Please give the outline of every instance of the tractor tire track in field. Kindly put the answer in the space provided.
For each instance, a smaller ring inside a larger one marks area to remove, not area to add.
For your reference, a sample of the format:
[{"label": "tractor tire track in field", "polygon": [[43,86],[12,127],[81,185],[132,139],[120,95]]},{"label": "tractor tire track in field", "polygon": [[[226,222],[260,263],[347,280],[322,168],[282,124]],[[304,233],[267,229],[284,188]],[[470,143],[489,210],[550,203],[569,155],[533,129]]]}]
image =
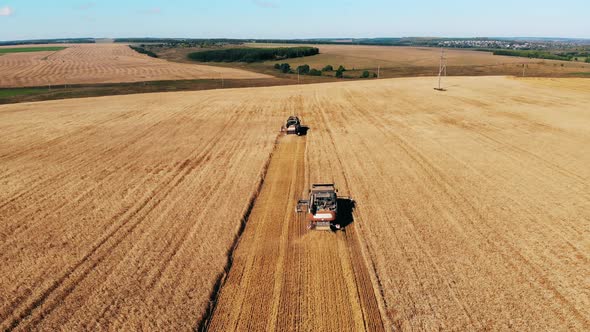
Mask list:
[{"label": "tractor tire track in field", "polygon": [[[199,325],[200,330],[222,331],[243,330],[362,330],[378,331],[384,328],[374,291],[353,224],[348,226],[345,230],[337,233],[308,231],[304,220],[294,213],[296,201],[305,192],[306,178],[305,156],[306,146],[306,137],[287,136],[279,139],[267,168],[262,187],[254,202],[243,232],[230,255],[228,264],[231,268],[219,284],[219,293],[213,294],[208,315]],[[352,220],[352,207],[341,204],[341,215],[349,214]]]}]

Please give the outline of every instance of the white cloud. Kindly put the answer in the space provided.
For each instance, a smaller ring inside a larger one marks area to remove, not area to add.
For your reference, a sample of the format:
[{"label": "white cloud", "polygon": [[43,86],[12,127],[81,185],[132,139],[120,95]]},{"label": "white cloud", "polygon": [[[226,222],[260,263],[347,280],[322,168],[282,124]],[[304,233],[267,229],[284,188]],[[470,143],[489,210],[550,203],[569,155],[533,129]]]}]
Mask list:
[{"label": "white cloud", "polygon": [[3,7],[0,7],[0,16],[11,16],[14,12],[14,11],[11,7],[7,6]]}]

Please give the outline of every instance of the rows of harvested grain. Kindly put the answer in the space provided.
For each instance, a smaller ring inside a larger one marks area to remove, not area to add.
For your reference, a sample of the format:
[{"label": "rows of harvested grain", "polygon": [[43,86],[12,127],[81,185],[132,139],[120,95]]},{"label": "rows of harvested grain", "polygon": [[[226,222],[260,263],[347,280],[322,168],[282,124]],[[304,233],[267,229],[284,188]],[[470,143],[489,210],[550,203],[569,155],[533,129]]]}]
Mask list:
[{"label": "rows of harvested grain", "polygon": [[[518,80],[499,78],[451,78],[446,93],[434,93],[431,79],[410,79],[211,92],[147,95],[0,106],[0,182],[6,190],[0,191],[0,257],[4,263],[0,283],[0,316],[3,327],[40,328],[194,328],[204,310],[217,273],[223,269],[227,249],[285,114],[299,114],[310,127],[305,156],[305,187],[314,182],[335,182],[342,195],[351,195],[357,202],[355,224],[339,234],[308,232],[302,222],[294,225],[273,211],[263,232],[253,232],[253,239],[277,249],[279,256],[261,260],[246,250],[247,267],[255,272],[247,283],[265,288],[272,281],[270,318],[242,323],[252,328],[281,327],[343,329],[378,328],[377,301],[368,300],[371,292],[382,297],[382,309],[393,326],[408,329],[482,329],[583,330],[589,328],[588,264],[590,215],[588,105],[587,80]],[[231,307],[234,322],[242,311],[258,315],[265,311],[255,293],[244,295],[244,307]],[[375,270],[368,274],[362,263]]]},{"label": "rows of harvested grain", "polygon": [[215,67],[196,64],[182,64],[149,57],[138,53],[130,49],[127,45],[119,44],[81,44],[69,45],[66,49],[55,52],[10,53],[0,57],[0,67],[4,71],[0,79],[0,87],[44,86],[50,85],[133,82],[157,80],[206,79],[232,78],[241,79],[264,78],[268,76],[238,69]]},{"label": "rows of harvested grain", "polygon": [[[3,174],[11,174],[3,179],[11,190],[2,197],[0,212],[2,243],[2,269],[0,315],[3,327],[52,329],[57,327],[74,329],[102,327],[120,328],[190,328],[195,326],[204,311],[215,280],[225,264],[226,254],[273,144],[275,133],[264,130],[279,122],[269,106],[263,111],[243,93],[237,103],[227,103],[223,95],[214,93],[215,97],[178,95],[173,98],[167,95],[141,96],[102,100],[98,109],[94,99],[29,105],[19,117],[4,108],[0,111],[3,126],[10,128],[22,126],[22,132],[14,131],[13,140],[2,142]],[[45,120],[54,137],[39,137],[30,131]],[[238,131],[233,129],[243,115],[259,119]],[[69,129],[68,112],[73,119],[81,113],[88,118]],[[35,116],[33,121],[26,121],[31,114]],[[68,111],[58,111],[62,104]],[[27,138],[31,144],[27,150]]]},{"label": "rows of harvested grain", "polygon": [[[324,171],[324,178],[316,178],[313,182],[331,182],[334,175],[343,176],[337,161],[333,163],[334,169],[327,168],[328,159],[318,169],[318,160],[323,158],[314,150],[322,145],[318,144],[327,134],[324,123],[310,122],[311,129],[306,137],[289,136],[281,138],[273,155],[263,187],[250,216],[244,233],[234,254],[232,268],[220,292],[209,328],[213,330],[235,329],[240,330],[379,330],[383,328],[371,282],[358,247],[358,241],[352,228],[345,233],[316,232],[307,230],[305,218],[300,215],[295,216],[293,212],[297,199],[303,197],[309,186],[309,175],[317,176]],[[298,88],[281,97],[281,109],[288,114],[300,114],[306,124],[312,101],[308,90]],[[304,149],[306,140],[314,142],[311,149]],[[346,192],[346,185],[342,185],[342,192]]]},{"label": "rows of harvested grain", "polygon": [[284,284],[283,276],[294,273],[284,269],[284,262],[292,254],[285,249],[288,231],[292,225],[292,213],[287,213],[294,205],[295,191],[302,191],[302,186],[296,175],[301,172],[303,164],[297,161],[304,154],[305,140],[297,140],[297,137],[287,137],[278,142],[267,170],[264,185],[257,197],[244,232],[232,257],[232,268],[220,291],[209,327],[212,331],[239,330],[273,330],[283,326],[281,321],[276,320],[287,315],[277,313],[278,302],[283,300],[278,296]]},{"label": "rows of harvested grain", "polygon": [[[382,330],[383,324],[378,302],[379,293],[375,293],[366,262],[358,238],[359,221],[352,220],[354,224],[348,224],[348,214],[352,212],[345,202],[347,198],[351,195],[349,181],[350,175],[345,173],[343,166],[347,161],[335,153],[342,142],[337,139],[335,132],[342,132],[345,128],[339,125],[339,120],[326,114],[324,107],[338,109],[338,104],[332,103],[322,104],[316,91],[309,90],[303,93],[305,102],[301,107],[306,110],[305,118],[311,128],[309,137],[306,158],[308,177],[308,183],[334,183],[339,190],[338,195],[343,198],[340,208],[340,217],[346,227],[344,231],[332,235],[312,232],[308,237],[313,245],[318,246],[311,252],[317,252],[324,261],[320,260],[319,267],[329,266],[331,262],[335,264],[326,271],[319,271],[311,274],[325,276],[331,275],[327,280],[338,280],[343,283],[341,290],[346,289],[349,295],[348,301],[332,299],[343,306],[351,309],[352,319],[348,326],[353,326],[357,329]],[[329,294],[324,294],[322,289],[315,288],[309,292],[321,294],[319,297],[329,298]],[[357,293],[357,297],[349,297],[353,293]],[[340,295],[340,299],[346,299],[345,295]],[[343,326],[331,326],[336,329]],[[339,279],[339,275],[346,276]]]}]

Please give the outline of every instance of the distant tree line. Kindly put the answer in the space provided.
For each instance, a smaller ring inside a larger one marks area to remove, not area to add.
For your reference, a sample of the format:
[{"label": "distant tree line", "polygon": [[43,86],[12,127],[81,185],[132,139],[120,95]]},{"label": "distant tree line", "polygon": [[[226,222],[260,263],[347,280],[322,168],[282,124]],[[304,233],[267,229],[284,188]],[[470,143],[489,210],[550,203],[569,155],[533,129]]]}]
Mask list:
[{"label": "distant tree line", "polygon": [[[301,75],[317,76],[321,76],[325,72],[333,72],[334,70],[333,65],[327,65],[321,70],[315,69],[306,64],[298,66],[294,71],[291,67],[289,63],[275,63],[274,68],[284,73],[288,73],[293,74],[297,73]],[[334,76],[337,78],[344,78],[344,73],[346,70],[344,66],[340,65],[336,71]],[[360,78],[378,77],[376,73],[365,70],[361,73]]]},{"label": "distant tree line", "polygon": [[116,43],[145,43],[168,44],[197,44],[206,43],[217,44],[221,43],[226,44],[243,44],[246,40],[235,39],[215,38],[211,39],[195,38],[118,38],[113,41]]},{"label": "distant tree line", "polygon": [[203,51],[191,53],[187,56],[192,60],[204,62],[245,62],[249,63],[272,60],[277,60],[309,56],[319,54],[319,49],[312,47],[298,47],[266,48],[245,48],[236,48],[213,50]]},{"label": "distant tree line", "polygon": [[0,46],[20,45],[43,44],[63,44],[86,43],[95,43],[95,39],[91,38],[76,38],[72,39],[46,39],[28,40],[12,41],[8,41],[0,42]]},{"label": "distant tree line", "polygon": [[292,70],[290,64],[286,63],[275,63],[274,68],[284,73],[292,73],[290,74],[298,73],[301,75],[322,76],[322,72],[327,71],[332,71],[332,66],[327,66],[323,68],[325,69],[320,70],[312,68],[308,64],[298,66],[295,70]]},{"label": "distant tree line", "polygon": [[324,45],[359,45],[382,46],[437,46],[440,41],[445,39],[438,38],[434,39],[422,38],[405,37],[403,38],[352,38],[354,39],[347,38],[343,39],[339,38],[302,39],[260,39],[245,41],[247,42],[266,43],[289,44],[301,44]]},{"label": "distant tree line", "polygon": [[496,55],[513,56],[533,58],[543,59],[558,60],[568,61],[572,60],[570,57],[554,54],[545,51],[529,50],[494,50],[492,54]]},{"label": "distant tree line", "polygon": [[155,53],[144,48],[145,45],[136,46],[130,45],[129,46],[130,48],[139,53],[147,55],[154,58],[158,58],[158,55]]},{"label": "distant tree line", "polygon": [[290,39],[233,39],[217,38],[211,39],[189,38],[117,38],[113,42],[122,43],[150,43],[173,44],[183,44],[219,43],[232,44],[255,43],[294,44],[323,44],[346,45],[369,45],[410,46],[415,45],[424,46],[431,45],[436,46],[435,41],[430,42],[428,39],[422,38],[370,38],[348,39],[332,39],[328,38],[322,39],[298,39],[294,40]]},{"label": "distant tree line", "polygon": [[586,57],[590,56],[590,51],[580,51],[574,50],[576,51],[559,52],[555,53],[558,55],[572,58],[575,57]]}]

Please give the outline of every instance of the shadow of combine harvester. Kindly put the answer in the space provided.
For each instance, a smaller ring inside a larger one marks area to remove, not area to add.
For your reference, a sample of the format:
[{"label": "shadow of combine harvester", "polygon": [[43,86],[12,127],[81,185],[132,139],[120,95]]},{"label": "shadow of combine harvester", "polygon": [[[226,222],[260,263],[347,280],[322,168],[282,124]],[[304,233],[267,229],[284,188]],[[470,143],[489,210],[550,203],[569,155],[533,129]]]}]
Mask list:
[{"label": "shadow of combine harvester", "polygon": [[299,129],[299,134],[300,136],[304,136],[307,135],[308,129],[309,131],[309,127],[307,126],[301,125]]},{"label": "shadow of combine harvester", "polygon": [[341,230],[345,230],[345,228],[354,222],[353,212],[357,202],[350,198],[339,197],[337,200],[338,208],[338,213],[336,221],[340,226]]}]

